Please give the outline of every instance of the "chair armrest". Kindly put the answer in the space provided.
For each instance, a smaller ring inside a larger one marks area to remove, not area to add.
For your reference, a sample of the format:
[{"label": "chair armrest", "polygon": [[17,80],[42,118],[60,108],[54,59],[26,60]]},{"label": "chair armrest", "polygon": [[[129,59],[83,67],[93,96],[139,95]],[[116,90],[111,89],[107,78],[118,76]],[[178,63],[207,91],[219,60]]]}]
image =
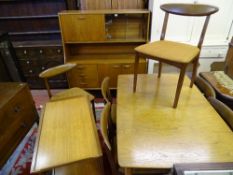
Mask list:
[{"label": "chair armrest", "polygon": [[48,78],[64,73],[70,70],[76,66],[76,64],[74,63],[68,63],[61,65],[57,66],[47,69],[39,74],[39,77],[42,78]]}]

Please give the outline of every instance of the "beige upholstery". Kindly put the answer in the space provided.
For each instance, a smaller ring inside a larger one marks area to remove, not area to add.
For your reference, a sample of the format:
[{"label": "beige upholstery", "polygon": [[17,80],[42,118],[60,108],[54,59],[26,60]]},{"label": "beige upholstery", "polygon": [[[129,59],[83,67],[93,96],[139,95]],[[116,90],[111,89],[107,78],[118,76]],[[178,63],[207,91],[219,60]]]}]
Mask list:
[{"label": "beige upholstery", "polygon": [[155,42],[154,42],[142,45],[135,48],[135,52],[136,51],[142,54],[166,60],[181,63],[188,63],[190,62],[199,54],[200,50],[197,46],[194,46],[186,44],[170,41],[157,41]]}]

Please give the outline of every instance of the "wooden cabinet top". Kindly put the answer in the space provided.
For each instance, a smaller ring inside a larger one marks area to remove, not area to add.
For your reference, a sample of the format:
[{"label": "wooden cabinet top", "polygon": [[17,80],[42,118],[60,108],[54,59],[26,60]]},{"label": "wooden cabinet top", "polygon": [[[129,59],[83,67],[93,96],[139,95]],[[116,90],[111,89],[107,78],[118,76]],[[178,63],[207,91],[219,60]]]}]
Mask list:
[{"label": "wooden cabinet top", "polygon": [[0,83],[0,107],[1,109],[3,105],[7,103],[10,99],[12,99],[15,95],[16,94],[23,89],[26,85],[25,83],[18,83],[12,82],[8,82],[6,83]]},{"label": "wooden cabinet top", "polygon": [[150,11],[146,9],[124,9],[120,10],[68,10],[62,11],[58,14],[145,14],[150,13]]}]

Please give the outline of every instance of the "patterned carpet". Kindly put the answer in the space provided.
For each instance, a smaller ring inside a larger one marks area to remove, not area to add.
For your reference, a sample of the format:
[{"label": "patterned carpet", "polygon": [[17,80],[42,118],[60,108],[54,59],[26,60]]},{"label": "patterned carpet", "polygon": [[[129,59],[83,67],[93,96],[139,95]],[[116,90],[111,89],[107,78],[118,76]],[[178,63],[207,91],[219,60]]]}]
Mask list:
[{"label": "patterned carpet", "polygon": [[[30,169],[34,146],[36,140],[37,130],[37,126],[36,123],[25,137],[12,155],[4,166],[0,171],[0,175],[26,175],[30,174]],[[43,107],[43,106],[49,99],[45,90],[32,90],[33,99],[34,99],[36,107],[39,113]],[[97,128],[99,128],[99,122],[101,111],[103,107],[103,99],[97,98],[95,101],[96,114],[97,120]],[[55,90],[51,93],[56,93],[61,90]]]}]

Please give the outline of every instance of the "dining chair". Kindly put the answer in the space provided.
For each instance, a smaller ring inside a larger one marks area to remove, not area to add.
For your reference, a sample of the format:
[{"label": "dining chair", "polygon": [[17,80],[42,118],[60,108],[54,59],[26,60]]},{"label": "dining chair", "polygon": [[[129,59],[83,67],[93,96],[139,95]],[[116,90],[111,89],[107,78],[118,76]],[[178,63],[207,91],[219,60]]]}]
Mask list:
[{"label": "dining chair", "polygon": [[211,97],[216,98],[216,94],[214,90],[210,84],[205,80],[199,76],[197,76],[194,82],[201,92],[203,93],[206,98],[207,98]]},{"label": "dining chair", "polygon": [[105,103],[110,103],[111,105],[111,118],[113,123],[116,124],[116,103],[113,103],[113,98],[112,98],[110,90],[109,85],[110,78],[109,77],[105,77],[102,82],[101,85],[101,92],[104,99]]},{"label": "dining chair", "polygon": [[51,101],[59,100],[72,97],[79,96],[87,96],[91,103],[92,103],[92,107],[95,119],[96,121],[96,117],[94,101],[95,97],[93,95],[82,89],[77,87],[70,88],[60,92],[52,96],[52,94],[50,88],[48,79],[61,74],[66,73],[72,69],[77,65],[73,63],[67,63],[62,65],[52,67],[45,70],[39,74],[39,77],[44,79],[44,81],[47,91],[49,97]]},{"label": "dining chair", "polygon": [[[120,167],[118,166],[117,151],[117,143],[116,136],[113,130],[114,129],[115,129],[110,118],[111,107],[111,103],[107,102],[105,105],[103,110],[102,110],[100,122],[100,129],[101,135],[103,139],[103,152],[106,154],[108,162],[109,162],[112,174],[113,175],[117,175],[124,174],[124,170]],[[166,174],[170,171],[169,170],[163,169],[147,169],[137,168],[131,173],[136,174],[143,174],[141,175],[148,174]]]},{"label": "dining chair", "polygon": [[[200,52],[203,42],[204,38],[210,18],[210,16],[218,11],[218,8],[214,6],[201,4],[187,4],[171,3],[169,4],[164,4],[159,7],[165,12],[165,15],[161,34],[160,41],[156,41],[154,42],[141,45],[135,48],[136,55],[135,56],[134,76],[133,85],[133,91],[136,92],[137,76],[138,66],[140,57],[147,58],[159,61],[158,77],[162,76],[161,75],[162,67],[162,63],[166,63],[174,66],[180,69],[180,72],[174,100],[173,107],[176,108],[177,106],[184,78],[186,69],[188,64],[193,64],[192,76],[191,80],[190,87],[192,87],[196,76],[197,68]],[[170,14],[177,15],[192,17],[206,17],[202,30],[199,41],[197,47],[189,44],[185,44],[180,42],[165,40],[166,28],[167,28],[168,20]]]},{"label": "dining chair", "polygon": [[227,124],[228,124],[232,131],[233,131],[233,111],[226,105],[217,99],[212,97],[210,97],[209,100],[210,103],[215,109]]}]

